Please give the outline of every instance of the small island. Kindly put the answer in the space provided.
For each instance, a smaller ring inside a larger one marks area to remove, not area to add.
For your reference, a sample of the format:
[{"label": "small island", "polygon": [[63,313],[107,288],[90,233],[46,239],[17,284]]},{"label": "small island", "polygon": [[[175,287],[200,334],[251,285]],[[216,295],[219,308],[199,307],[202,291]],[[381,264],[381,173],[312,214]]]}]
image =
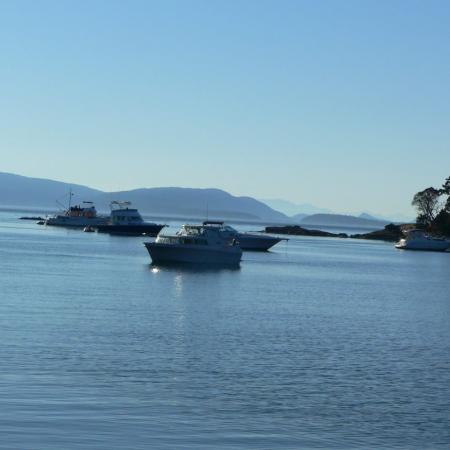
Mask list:
[{"label": "small island", "polygon": [[345,233],[341,233],[337,234],[320,230],[308,229],[302,227],[298,225],[289,225],[285,226],[267,226],[263,232],[273,234],[281,234],[288,235],[307,236],[330,237],[346,238],[349,236]]},{"label": "small island", "polygon": [[289,235],[323,237],[343,238],[366,239],[389,241],[395,242],[404,237],[404,231],[408,228],[414,227],[411,225],[401,225],[389,224],[384,227],[384,229],[362,234],[357,234],[349,235],[345,233],[333,233],[320,230],[308,229],[302,227],[298,225],[278,226],[274,226],[266,227],[264,231],[265,233]]}]

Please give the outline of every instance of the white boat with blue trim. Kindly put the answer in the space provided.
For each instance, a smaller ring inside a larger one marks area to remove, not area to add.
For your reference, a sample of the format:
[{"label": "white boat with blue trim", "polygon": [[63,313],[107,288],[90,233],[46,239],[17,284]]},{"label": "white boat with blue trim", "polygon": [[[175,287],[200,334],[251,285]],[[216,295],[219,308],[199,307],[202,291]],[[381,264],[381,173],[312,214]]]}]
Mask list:
[{"label": "white boat with blue trim", "polygon": [[125,201],[114,201],[110,203],[111,213],[109,221],[96,227],[98,232],[105,233],[125,235],[138,235],[157,236],[158,234],[165,225],[152,222],[145,222],[137,209],[131,207],[131,202]]},{"label": "white boat with blue trim", "polygon": [[446,239],[433,237],[426,234],[425,231],[418,229],[413,229],[408,232],[405,238],[400,240],[395,246],[396,248],[406,250],[432,251],[443,252],[450,248],[450,241]]},{"label": "white boat with blue trim", "polygon": [[245,251],[267,251],[272,247],[283,240],[287,241],[287,238],[281,238],[265,234],[247,233],[248,232],[243,233],[238,231],[229,225],[225,225],[223,221],[204,221],[203,225],[218,227],[223,235],[228,237],[230,240],[235,239],[239,242],[241,249]]},{"label": "white boat with blue trim", "polygon": [[185,224],[181,228],[175,235],[164,235],[160,233],[154,242],[148,242],[144,243],[154,264],[175,264],[180,263],[210,265],[238,266],[241,260],[242,255],[242,251],[237,240],[224,233],[222,229],[214,225],[203,224],[201,225],[191,225]]}]

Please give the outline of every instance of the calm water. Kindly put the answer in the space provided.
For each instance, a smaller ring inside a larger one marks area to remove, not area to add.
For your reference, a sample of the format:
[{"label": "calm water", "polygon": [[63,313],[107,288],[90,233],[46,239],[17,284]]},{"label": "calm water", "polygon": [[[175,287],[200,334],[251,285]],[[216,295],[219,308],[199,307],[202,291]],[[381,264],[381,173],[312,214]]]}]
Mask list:
[{"label": "calm water", "polygon": [[41,227],[15,219],[19,213],[0,212],[0,448],[10,450],[133,449],[306,449],[393,448],[442,449],[450,447],[450,254],[399,252],[386,243],[318,238],[295,238],[267,254],[245,253],[240,270],[200,271],[152,268],[141,238],[124,238]]}]

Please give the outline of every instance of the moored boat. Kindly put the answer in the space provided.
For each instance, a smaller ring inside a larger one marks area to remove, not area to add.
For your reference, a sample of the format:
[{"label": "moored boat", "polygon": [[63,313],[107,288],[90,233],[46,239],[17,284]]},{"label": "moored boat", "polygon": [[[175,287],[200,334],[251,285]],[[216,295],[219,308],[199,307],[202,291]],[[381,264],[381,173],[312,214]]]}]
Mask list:
[{"label": "moored boat", "polygon": [[144,221],[138,210],[135,208],[131,208],[131,202],[112,201],[111,204],[111,213],[109,221],[96,227],[98,232],[125,235],[138,235],[157,236],[158,234],[166,225],[149,222]]},{"label": "moored boat", "polygon": [[286,238],[282,238],[261,234],[250,233],[244,232],[246,233],[238,232],[237,230],[221,221],[206,221],[202,224],[219,228],[223,234],[231,239],[237,239],[242,250],[247,251],[268,251],[272,247],[283,240],[289,240]]},{"label": "moored boat", "polygon": [[450,248],[450,241],[443,238],[438,238],[427,235],[423,230],[418,229],[414,229],[409,231],[404,239],[402,239],[397,243],[395,245],[396,248],[406,250],[434,251],[443,252]]},{"label": "moored boat", "polygon": [[[98,216],[93,202],[87,201],[83,201],[80,205],[71,206],[69,201],[69,207],[63,212],[46,218],[44,222],[45,225],[54,226],[78,228],[84,228],[89,226],[94,227],[102,224],[106,224],[108,220],[108,217]],[[70,191],[70,199],[72,195]]]},{"label": "moored boat", "polygon": [[236,239],[231,239],[228,235],[223,233],[221,229],[216,226],[203,224],[201,225],[183,225],[180,231],[175,235],[163,235],[159,234],[155,242],[148,242],[144,243],[154,264],[166,264],[181,263],[211,265],[238,266],[241,260],[242,255],[242,251]]}]

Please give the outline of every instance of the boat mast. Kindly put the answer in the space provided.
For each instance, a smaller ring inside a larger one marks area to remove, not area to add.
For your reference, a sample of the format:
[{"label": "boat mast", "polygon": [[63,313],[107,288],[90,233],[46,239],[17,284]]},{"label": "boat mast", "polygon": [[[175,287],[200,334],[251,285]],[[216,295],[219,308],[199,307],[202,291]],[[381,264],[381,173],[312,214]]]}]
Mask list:
[{"label": "boat mast", "polygon": [[73,194],[70,186],[69,195],[69,204],[68,209],[70,212],[71,204],[71,199]]}]

